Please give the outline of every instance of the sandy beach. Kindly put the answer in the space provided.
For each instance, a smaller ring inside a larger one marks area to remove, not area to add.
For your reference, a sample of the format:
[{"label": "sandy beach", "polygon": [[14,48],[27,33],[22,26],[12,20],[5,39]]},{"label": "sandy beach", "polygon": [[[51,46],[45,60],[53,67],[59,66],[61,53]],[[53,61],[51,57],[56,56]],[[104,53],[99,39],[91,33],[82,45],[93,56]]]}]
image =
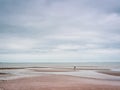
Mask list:
[{"label": "sandy beach", "polygon": [[[0,69],[3,71],[0,73],[0,77],[4,77],[3,80],[1,78],[0,83],[0,90],[120,90],[120,81],[118,80],[112,80],[108,78],[104,79],[99,78],[99,76],[97,79],[97,75],[101,74],[104,75],[108,75],[112,77],[119,77],[119,72],[111,71],[109,69],[103,68],[89,67],[89,69],[88,71],[88,67],[80,67],[76,69],[78,70],[73,70],[73,68],[68,68],[62,67],[64,68],[58,67],[44,67],[40,68],[36,67],[29,67],[27,68],[21,68],[23,69],[17,68],[8,68]],[[89,77],[86,76],[84,77],[74,75],[74,73],[77,73],[81,75],[81,74],[83,71],[88,72],[84,74],[86,75],[87,73]],[[94,74],[93,76],[90,76],[92,73],[89,73],[90,72],[97,73],[95,78]],[[19,77],[20,75],[23,77]],[[14,77],[18,77],[17,78],[14,78]],[[96,71],[96,72],[94,71],[95,69]],[[9,77],[13,77],[13,78],[11,78]],[[71,74],[72,72],[73,74]],[[98,70],[100,71],[97,71]]]},{"label": "sandy beach", "polygon": [[112,82],[110,81],[88,79],[77,77],[70,76],[60,75],[46,75],[48,76],[44,76],[30,77],[17,79],[11,80],[4,80],[0,81],[0,90],[120,90],[120,86],[118,85],[112,85],[113,81]]}]

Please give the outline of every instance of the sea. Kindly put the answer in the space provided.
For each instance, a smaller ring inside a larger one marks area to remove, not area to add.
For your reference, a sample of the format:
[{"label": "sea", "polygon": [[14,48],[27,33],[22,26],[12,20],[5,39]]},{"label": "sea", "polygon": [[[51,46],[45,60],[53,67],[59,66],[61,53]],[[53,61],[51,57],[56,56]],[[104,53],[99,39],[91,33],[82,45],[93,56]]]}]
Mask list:
[{"label": "sea", "polygon": [[47,62],[43,63],[6,63],[0,62],[0,68],[18,68],[23,67],[21,68],[26,67],[59,67],[57,66],[62,67],[66,67],[81,66],[94,66],[107,67],[120,68],[120,62],[58,62],[60,63],[56,62],[58,63],[54,62],[55,63],[51,62],[49,62],[45,63]]}]

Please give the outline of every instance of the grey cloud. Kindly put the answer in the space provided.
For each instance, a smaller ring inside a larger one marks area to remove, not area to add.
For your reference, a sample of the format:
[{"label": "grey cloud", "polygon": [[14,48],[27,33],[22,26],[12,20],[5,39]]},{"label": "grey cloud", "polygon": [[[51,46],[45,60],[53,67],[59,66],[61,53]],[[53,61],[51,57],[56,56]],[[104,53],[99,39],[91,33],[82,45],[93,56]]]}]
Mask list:
[{"label": "grey cloud", "polygon": [[[30,0],[17,0],[19,1],[14,0],[8,1],[10,0],[1,0],[0,3],[0,44],[0,54],[7,54],[9,57],[9,54],[29,54],[28,56],[34,53],[39,55],[44,54],[49,60],[49,57],[56,58],[55,55],[59,57],[67,58],[69,56],[74,53],[76,55],[72,57],[75,57],[81,59],[87,57],[84,55],[88,55],[91,54],[90,59],[95,58],[101,57],[108,58],[110,57],[104,57],[104,54],[112,57],[115,54],[107,53],[111,50],[108,49],[112,49],[112,51],[118,54],[119,54],[120,47],[120,39],[119,41],[120,35],[120,20],[119,9],[120,7],[119,0],[104,0],[100,1],[96,0],[34,0],[36,1]],[[93,55],[97,53],[103,53],[98,56],[94,57]],[[79,57],[79,53],[82,54],[83,57]],[[39,58],[44,58],[42,57],[36,56]],[[84,52],[83,54],[79,52]],[[49,54],[52,53],[53,55]]]}]

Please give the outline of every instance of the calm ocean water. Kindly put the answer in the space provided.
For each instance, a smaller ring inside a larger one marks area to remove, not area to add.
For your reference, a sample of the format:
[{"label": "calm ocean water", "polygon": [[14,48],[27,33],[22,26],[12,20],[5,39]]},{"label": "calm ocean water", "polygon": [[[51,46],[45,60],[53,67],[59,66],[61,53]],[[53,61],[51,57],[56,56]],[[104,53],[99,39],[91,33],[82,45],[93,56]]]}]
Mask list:
[{"label": "calm ocean water", "polygon": [[59,67],[57,66],[62,67],[67,67],[80,66],[103,66],[108,67],[106,66],[115,67],[119,67],[120,69],[120,62],[83,62],[73,63],[75,62],[71,63],[66,63],[68,62],[64,63],[0,63],[0,68],[14,67]]}]

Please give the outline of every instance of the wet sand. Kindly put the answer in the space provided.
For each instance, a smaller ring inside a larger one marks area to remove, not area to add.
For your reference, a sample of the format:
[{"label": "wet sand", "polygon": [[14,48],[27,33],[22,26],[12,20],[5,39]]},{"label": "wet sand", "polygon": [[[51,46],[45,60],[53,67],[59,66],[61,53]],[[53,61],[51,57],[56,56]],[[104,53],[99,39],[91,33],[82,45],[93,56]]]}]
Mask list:
[{"label": "wet sand", "polygon": [[120,71],[112,71],[107,70],[103,71],[97,71],[100,73],[111,75],[116,76],[120,76]]},{"label": "wet sand", "polygon": [[8,73],[1,73],[0,71],[0,77],[3,76],[10,76],[12,74]]},{"label": "wet sand", "polygon": [[0,68],[0,70],[7,70],[18,69],[25,69],[23,68]]},{"label": "wet sand", "polygon": [[[3,71],[9,70],[7,71],[15,70],[15,72],[20,70],[21,71],[17,73],[19,74],[28,73],[28,74],[33,73],[33,76],[23,77],[16,78],[14,79],[0,80],[0,90],[120,90],[120,81],[115,80],[113,81],[109,80],[95,79],[97,77],[91,78],[83,77],[85,78],[83,78],[79,76],[66,75],[54,74],[50,74],[50,72],[66,72],[66,73],[70,72],[74,72],[86,70],[96,70],[96,72],[103,74],[115,76],[119,76],[120,73],[116,72],[118,71],[110,71],[110,70],[105,68],[87,67],[80,67],[75,70],[72,68],[68,68],[62,67],[64,68],[56,67],[28,67],[26,68],[22,68],[22,70],[19,69],[21,68],[6,68],[2,69]],[[1,72],[0,75],[1,76],[6,76],[6,74],[9,78],[10,74],[8,73]],[[34,77],[34,73],[36,76],[37,71],[38,73],[36,77],[35,75]],[[43,73],[45,74],[40,74]],[[24,71],[25,70],[27,71]],[[49,73],[46,73],[47,72]]]},{"label": "wet sand", "polygon": [[70,68],[27,68],[30,70],[38,72],[69,72],[76,71],[74,69]]},{"label": "wet sand", "polygon": [[0,73],[0,75],[7,75],[9,73]]},{"label": "wet sand", "polygon": [[59,75],[46,75],[48,76],[30,77],[25,78],[10,80],[4,81],[0,81],[0,90],[120,90],[120,85],[112,85],[113,81],[111,82],[109,81],[95,80],[92,79],[92,80],[76,77],[71,76]]},{"label": "wet sand", "polygon": [[111,70],[107,68],[96,67],[84,66],[85,67],[81,66],[83,67],[78,67],[75,69],[72,67],[67,68],[63,67],[44,67],[40,68],[42,67],[37,68],[39,67],[30,68],[30,67],[26,69],[32,70],[38,72],[69,72],[83,70]]}]

